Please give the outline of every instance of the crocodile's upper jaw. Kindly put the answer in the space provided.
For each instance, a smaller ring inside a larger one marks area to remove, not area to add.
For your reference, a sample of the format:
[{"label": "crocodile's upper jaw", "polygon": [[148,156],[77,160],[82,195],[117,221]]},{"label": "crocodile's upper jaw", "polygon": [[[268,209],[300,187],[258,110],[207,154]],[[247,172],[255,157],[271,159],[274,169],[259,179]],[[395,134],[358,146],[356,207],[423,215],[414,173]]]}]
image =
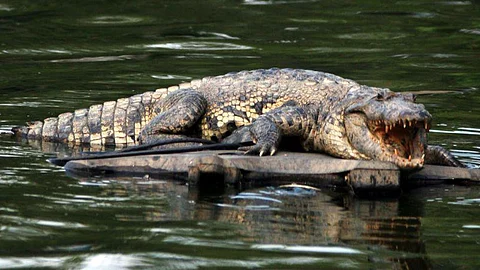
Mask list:
[{"label": "crocodile's upper jaw", "polygon": [[431,116],[425,109],[423,105],[414,103],[414,98],[399,94],[393,94],[388,98],[375,98],[367,100],[360,105],[357,104],[346,111],[344,118],[346,135],[352,148],[359,152],[362,158],[373,159],[391,162],[403,169],[410,169],[421,168],[424,164],[427,145],[427,133],[430,128],[431,122]]}]

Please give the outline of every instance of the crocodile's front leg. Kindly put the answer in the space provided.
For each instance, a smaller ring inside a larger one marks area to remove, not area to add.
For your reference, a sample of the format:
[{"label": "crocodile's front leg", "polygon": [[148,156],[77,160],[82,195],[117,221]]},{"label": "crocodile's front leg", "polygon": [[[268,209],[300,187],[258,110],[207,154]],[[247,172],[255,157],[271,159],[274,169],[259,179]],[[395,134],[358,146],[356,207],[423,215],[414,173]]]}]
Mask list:
[{"label": "crocodile's front leg", "polygon": [[306,139],[313,125],[315,117],[315,111],[308,107],[288,106],[282,106],[258,117],[248,128],[256,145],[252,146],[239,148],[239,150],[244,150],[248,154],[258,154],[261,156],[265,154],[273,155],[277,150],[282,137],[283,136],[294,136],[299,137],[303,140]]},{"label": "crocodile's front leg", "polygon": [[465,167],[465,165],[463,164],[456,158],[447,150],[440,146],[433,146],[429,145],[426,150],[425,163],[428,164],[442,165],[454,167]]},{"label": "crocodile's front leg", "polygon": [[180,134],[184,135],[202,116],[204,114],[207,107],[207,101],[204,96],[200,93],[190,89],[185,90],[180,90],[168,95],[165,99],[161,100],[157,108],[161,112],[151,120],[140,133],[139,140],[140,143],[144,143],[151,142],[159,138],[163,134]]}]

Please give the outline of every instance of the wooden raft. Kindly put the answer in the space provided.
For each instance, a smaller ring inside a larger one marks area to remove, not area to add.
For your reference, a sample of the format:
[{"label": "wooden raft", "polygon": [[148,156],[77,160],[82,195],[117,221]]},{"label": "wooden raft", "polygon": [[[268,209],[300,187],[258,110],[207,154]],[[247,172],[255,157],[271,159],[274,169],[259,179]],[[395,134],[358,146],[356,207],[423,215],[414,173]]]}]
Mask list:
[{"label": "wooden raft", "polygon": [[472,169],[427,165],[421,170],[414,172],[402,172],[392,163],[377,161],[351,160],[339,159],[320,154],[314,153],[281,152],[274,156],[261,157],[244,155],[237,151],[227,150],[223,151],[207,151],[172,154],[161,154],[124,157],[69,161],[65,166],[66,172],[74,176],[134,176],[158,178],[172,178],[186,180],[191,184],[211,184],[212,179],[220,180],[225,184],[241,184],[250,183],[262,185],[266,184],[270,185],[291,183],[306,184],[316,187],[325,187],[329,186],[348,187],[356,192],[365,191],[397,191],[403,186],[418,186],[438,183],[442,183],[448,180],[460,180],[480,183],[480,169]]}]

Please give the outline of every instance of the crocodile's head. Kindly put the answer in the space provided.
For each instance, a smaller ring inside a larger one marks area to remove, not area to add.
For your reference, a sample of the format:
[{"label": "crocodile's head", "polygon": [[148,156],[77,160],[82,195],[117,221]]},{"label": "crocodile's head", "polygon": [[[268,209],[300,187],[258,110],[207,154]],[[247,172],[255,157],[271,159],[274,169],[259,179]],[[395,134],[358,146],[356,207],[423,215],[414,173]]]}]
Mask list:
[{"label": "crocodile's head", "polygon": [[373,159],[391,162],[403,169],[413,169],[422,167],[424,163],[427,144],[427,133],[430,127],[432,117],[422,104],[415,103],[415,95],[409,94],[395,93],[387,89],[382,89],[376,88],[377,92],[370,95],[364,96],[346,108],[344,112],[345,128],[347,137],[351,147],[360,153],[362,158]]}]

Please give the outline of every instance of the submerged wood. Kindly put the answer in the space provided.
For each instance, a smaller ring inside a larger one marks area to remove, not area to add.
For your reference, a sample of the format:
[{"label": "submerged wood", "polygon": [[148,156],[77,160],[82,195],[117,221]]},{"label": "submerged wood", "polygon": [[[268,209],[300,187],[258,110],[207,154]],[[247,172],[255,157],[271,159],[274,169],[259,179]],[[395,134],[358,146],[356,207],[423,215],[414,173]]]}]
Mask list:
[{"label": "submerged wood", "polygon": [[291,152],[281,152],[274,156],[263,157],[242,155],[242,152],[231,150],[221,150],[217,151],[207,151],[172,154],[159,154],[127,157],[77,160],[70,161],[64,166],[68,173],[74,176],[93,176],[97,175],[112,176],[170,177],[186,180],[191,184],[212,184],[213,179],[221,179],[226,184],[240,184],[244,183],[265,184],[282,184],[295,182],[317,187],[337,186],[348,187],[356,192],[369,191],[379,191],[394,192],[399,190],[402,185],[411,185],[416,186],[442,182],[449,180],[463,180],[480,182],[480,170],[440,166],[426,165],[422,170],[408,173],[401,171],[392,163],[377,161],[353,160],[340,159],[320,154]]}]

